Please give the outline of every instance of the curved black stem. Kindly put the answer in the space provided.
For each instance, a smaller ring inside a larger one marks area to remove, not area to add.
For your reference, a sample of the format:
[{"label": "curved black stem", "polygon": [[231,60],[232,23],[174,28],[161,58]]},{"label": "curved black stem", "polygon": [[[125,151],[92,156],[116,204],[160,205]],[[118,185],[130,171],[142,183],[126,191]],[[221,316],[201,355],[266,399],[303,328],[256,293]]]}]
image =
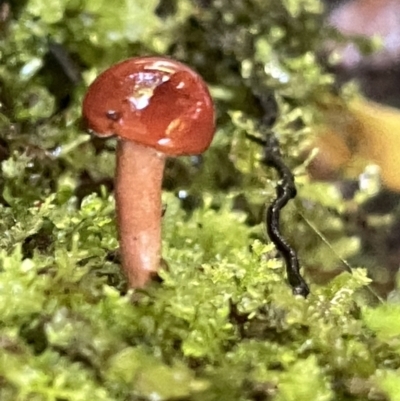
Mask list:
[{"label": "curved black stem", "polygon": [[263,163],[274,168],[278,173],[280,177],[280,182],[276,188],[277,197],[267,209],[266,218],[266,226],[268,235],[285,261],[288,281],[295,295],[301,295],[306,298],[309,293],[309,287],[301,275],[299,262],[296,251],[287,241],[282,234],[280,230],[280,213],[287,203],[297,195],[293,174],[283,161],[281,155],[278,141],[274,135],[269,135],[266,140],[247,135],[250,139],[264,145]]}]

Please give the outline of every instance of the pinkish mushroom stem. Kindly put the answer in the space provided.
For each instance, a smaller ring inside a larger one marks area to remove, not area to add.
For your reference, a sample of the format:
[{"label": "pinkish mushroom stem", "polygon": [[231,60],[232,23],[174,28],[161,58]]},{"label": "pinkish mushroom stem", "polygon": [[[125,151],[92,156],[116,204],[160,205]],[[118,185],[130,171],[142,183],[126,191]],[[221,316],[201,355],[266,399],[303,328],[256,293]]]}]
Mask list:
[{"label": "pinkish mushroom stem", "polygon": [[166,157],[201,153],[209,147],[215,131],[214,108],[208,88],[200,76],[182,63],[164,57],[139,57],[126,60],[111,67],[100,75],[90,86],[83,102],[82,112],[89,129],[101,137],[113,135],[119,136],[115,192],[122,263],[131,288],[139,288],[144,286],[159,269],[161,254],[161,188],[164,166]]},{"label": "pinkish mushroom stem", "polygon": [[115,195],[119,233],[122,266],[128,279],[130,287],[143,288],[157,272],[159,268],[161,256],[161,218],[162,214],[161,191],[163,174],[166,156],[159,152],[149,147],[125,140],[119,140],[117,147],[117,163],[116,172]]}]

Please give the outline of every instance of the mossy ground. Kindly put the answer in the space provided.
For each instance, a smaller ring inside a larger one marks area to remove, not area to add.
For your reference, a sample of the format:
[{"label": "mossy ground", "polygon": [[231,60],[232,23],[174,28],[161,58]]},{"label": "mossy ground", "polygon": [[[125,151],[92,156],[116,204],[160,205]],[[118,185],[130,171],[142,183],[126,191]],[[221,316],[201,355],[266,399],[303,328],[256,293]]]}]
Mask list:
[{"label": "mossy ground", "polygon": [[[318,65],[316,51],[330,33],[323,28],[321,3],[316,0],[284,0],[277,2],[233,0],[199,1],[175,0],[29,0],[1,2],[0,130],[1,185],[0,290],[0,400],[8,401],[237,400],[317,401],[340,400],[400,400],[400,306],[380,301],[366,288],[370,281],[364,268],[343,273],[321,286],[310,274],[311,294],[307,299],[293,296],[285,281],[284,265],[265,237],[262,215],[265,206],[275,195],[276,175],[260,163],[262,149],[247,139],[245,133],[262,136],[274,125],[285,159],[295,172],[300,196],[283,212],[282,223],[290,241],[296,245],[303,265],[328,271],[359,251],[359,239],[346,233],[345,211],[351,207],[331,184],[310,183],[299,155],[310,134],[309,125],[319,117],[316,104],[331,96],[334,79]],[[163,254],[170,270],[162,272],[163,283],[150,286],[146,291],[126,292],[126,284],[120,271],[112,187],[115,141],[92,140],[80,127],[80,105],[85,89],[98,73],[122,58],[147,54],[167,54],[191,65],[207,79],[218,109],[218,133],[204,159],[190,158],[169,161],[165,177],[163,201],[165,205]]]}]

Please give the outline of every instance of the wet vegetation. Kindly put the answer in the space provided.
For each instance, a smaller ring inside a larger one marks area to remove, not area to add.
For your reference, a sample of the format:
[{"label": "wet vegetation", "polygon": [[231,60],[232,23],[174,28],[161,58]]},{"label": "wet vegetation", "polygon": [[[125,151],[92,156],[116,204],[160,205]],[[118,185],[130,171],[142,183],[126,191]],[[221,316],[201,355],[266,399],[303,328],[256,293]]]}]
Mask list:
[{"label": "wet vegetation", "polygon": [[[360,259],[362,239],[354,228],[354,214],[369,198],[361,189],[350,201],[334,184],[309,181],[304,150],[312,138],[312,126],[319,122],[321,106],[334,95],[347,97],[350,91],[338,93],[333,77],[318,62],[318,51],[332,33],[323,25],[323,6],[318,0],[217,0],[213,1],[187,0],[16,0],[0,2],[0,156],[2,173],[0,180],[0,399],[6,401],[141,401],[170,400],[202,401],[221,400],[260,401],[399,400],[400,376],[400,305],[396,288],[389,294],[370,284],[383,267],[367,270],[353,262]],[[126,57],[148,55],[168,55],[190,65],[204,77],[216,102],[218,131],[211,148],[201,157],[170,159],[164,177],[163,256],[169,268],[161,272],[162,281],[140,291],[129,291],[120,269],[113,194],[115,140],[92,139],[81,127],[81,102],[86,88],[101,71]],[[286,281],[284,262],[266,237],[264,221],[265,205],[272,203],[279,177],[262,163],[263,147],[247,135],[264,138],[273,132],[280,141],[282,157],[295,174],[298,196],[282,211],[281,224],[287,239],[296,249],[311,292],[307,299],[293,295]]]}]

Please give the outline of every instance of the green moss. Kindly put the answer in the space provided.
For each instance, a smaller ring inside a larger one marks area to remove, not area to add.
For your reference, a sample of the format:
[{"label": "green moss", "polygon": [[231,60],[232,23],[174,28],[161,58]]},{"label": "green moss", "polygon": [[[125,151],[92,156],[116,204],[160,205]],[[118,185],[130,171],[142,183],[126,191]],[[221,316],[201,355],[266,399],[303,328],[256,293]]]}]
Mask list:
[{"label": "green moss", "polygon": [[[307,300],[293,296],[285,281],[284,264],[264,235],[263,206],[275,196],[276,175],[260,163],[262,149],[247,139],[245,133],[262,137],[273,119],[286,161],[295,171],[300,196],[283,213],[282,222],[305,267],[318,265],[327,272],[341,260],[359,252],[359,238],[347,234],[344,214],[351,207],[331,185],[310,183],[298,156],[309,135],[309,125],[319,114],[315,105],[331,95],[333,78],[317,63],[316,51],[329,34],[322,26],[321,3],[316,0],[269,2],[258,0],[217,0],[208,8],[201,1],[77,0],[10,2],[12,12],[3,22],[1,34],[0,100],[1,215],[0,262],[0,399],[5,401],[168,400],[295,400],[314,401],[384,399],[398,401],[400,359],[398,305],[384,303],[374,309],[375,299],[367,289],[370,282],[363,268],[339,275],[324,286],[315,284],[310,273],[311,294]],[[161,273],[164,283],[151,285],[147,290],[126,293],[126,283],[120,271],[112,189],[115,142],[92,141],[80,128],[80,104],[87,84],[103,69],[127,56],[165,53],[192,65],[206,78],[217,103],[218,133],[201,166],[186,158],[168,162],[164,184],[163,255],[170,269]]]}]

